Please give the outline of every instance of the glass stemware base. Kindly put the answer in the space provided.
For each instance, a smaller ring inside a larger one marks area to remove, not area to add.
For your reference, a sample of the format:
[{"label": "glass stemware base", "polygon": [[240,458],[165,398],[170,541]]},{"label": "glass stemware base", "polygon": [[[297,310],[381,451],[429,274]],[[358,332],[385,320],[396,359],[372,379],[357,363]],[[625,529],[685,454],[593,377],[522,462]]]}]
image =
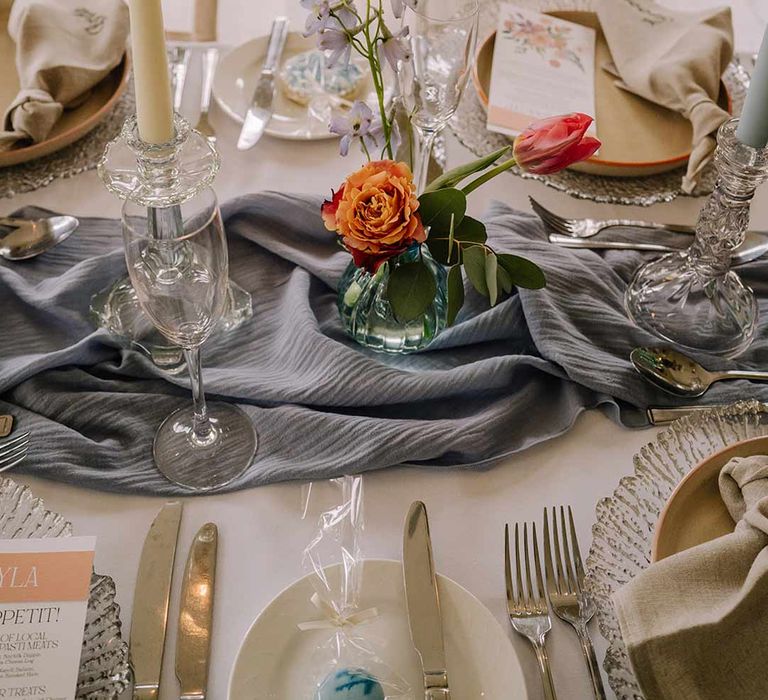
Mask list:
[{"label": "glass stemware base", "polygon": [[[140,307],[137,295],[127,275],[93,296],[90,305],[91,318],[95,326],[104,329],[119,340],[129,343],[146,354],[159,368],[171,373],[181,373],[186,367],[181,348],[173,344],[161,334]],[[222,317],[217,326],[216,332],[226,332],[236,329],[253,315],[251,294],[230,280],[226,305]]]},{"label": "glass stemware base", "polygon": [[205,491],[225,486],[243,474],[251,463],[257,450],[258,438],[250,418],[237,406],[219,402],[207,403],[208,414],[212,429],[210,438],[202,443],[196,437],[193,429],[194,421],[194,411],[192,405],[183,407],[170,414],[163,422],[156,433],[153,446],[154,461],[159,471],[170,481],[195,491]]}]

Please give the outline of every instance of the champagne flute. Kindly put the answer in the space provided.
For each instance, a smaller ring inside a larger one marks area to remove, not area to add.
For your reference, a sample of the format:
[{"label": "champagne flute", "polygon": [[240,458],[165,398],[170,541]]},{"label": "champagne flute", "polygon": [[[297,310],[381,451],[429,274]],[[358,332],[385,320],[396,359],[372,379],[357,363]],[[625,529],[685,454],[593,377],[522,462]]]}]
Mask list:
[{"label": "champagne flute", "polygon": [[238,406],[219,402],[207,404],[203,390],[200,347],[214,330],[225,309],[228,280],[228,257],[226,240],[217,201],[213,190],[206,188],[186,202],[167,208],[148,208],[126,200],[123,209],[123,231],[128,272],[142,309],[164,336],[183,350],[190,374],[193,404],[176,410],[163,421],[155,435],[153,453],[158,470],[169,480],[194,490],[203,491],[223,486],[242,474],[250,464],[256,451],[257,439],[251,420]]},{"label": "champagne flute", "polygon": [[456,110],[468,80],[476,46],[479,14],[477,0],[419,0],[414,9],[407,9],[403,19],[404,26],[408,27],[407,39],[410,45],[410,58],[402,62],[398,74],[402,99],[412,124],[418,135],[419,149],[415,178],[419,194],[426,188],[429,160],[434,140]]}]

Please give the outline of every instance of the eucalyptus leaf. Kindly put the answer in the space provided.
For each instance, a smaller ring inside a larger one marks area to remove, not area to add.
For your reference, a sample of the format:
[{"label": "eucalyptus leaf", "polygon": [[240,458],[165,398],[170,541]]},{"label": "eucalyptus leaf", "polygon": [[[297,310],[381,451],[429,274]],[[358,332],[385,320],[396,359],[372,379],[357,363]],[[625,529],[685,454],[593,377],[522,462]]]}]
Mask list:
[{"label": "eucalyptus leaf", "polygon": [[447,236],[451,223],[452,215],[454,220],[454,226],[458,227],[465,213],[467,203],[465,194],[460,190],[453,188],[447,188],[436,191],[423,193],[419,198],[420,205],[419,210],[423,225],[431,227],[430,234],[435,233],[439,235]]},{"label": "eucalyptus leaf", "polygon": [[446,266],[451,266],[461,262],[461,249],[458,241],[455,240],[449,255],[449,237],[430,236],[427,241],[428,248],[431,254],[436,261]]},{"label": "eucalyptus leaf", "polygon": [[541,268],[530,260],[511,254],[498,254],[498,263],[508,272],[513,284],[519,287],[530,289],[540,289],[546,286],[546,278]]},{"label": "eucalyptus leaf", "polygon": [[485,225],[480,221],[469,216],[464,216],[454,232],[454,238],[459,241],[465,241],[479,243],[485,243],[487,239],[487,234]]},{"label": "eucalyptus leaf", "polygon": [[488,296],[489,292],[486,280],[486,255],[485,248],[480,245],[470,245],[466,246],[462,245],[463,259],[463,265],[469,279],[472,284],[477,291],[484,296]]},{"label": "eucalyptus leaf", "polygon": [[509,152],[512,146],[505,146],[505,147],[471,162],[464,164],[446,172],[427,185],[425,192],[432,192],[444,188],[453,187],[467,177],[475,173],[485,169],[494,163],[502,156]]},{"label": "eucalyptus leaf", "polygon": [[448,297],[447,312],[447,325],[450,326],[454,323],[458,313],[463,305],[464,301],[464,288],[463,277],[460,265],[454,265],[449,270],[447,278],[447,293]]},{"label": "eucalyptus leaf", "polygon": [[448,258],[450,258],[453,249],[454,243],[454,238],[455,228],[454,224],[456,219],[452,213],[451,217],[449,234],[448,241]]},{"label": "eucalyptus leaf", "polygon": [[487,252],[485,259],[485,269],[486,285],[488,289],[488,293],[490,304],[491,306],[495,306],[498,298],[498,292],[497,275],[498,263],[496,254],[492,252]]},{"label": "eucalyptus leaf", "polygon": [[423,261],[419,260],[414,262],[404,264],[394,269],[390,275],[387,290],[388,300],[397,319],[402,322],[412,321],[424,313],[435,298],[437,287],[435,277]]}]

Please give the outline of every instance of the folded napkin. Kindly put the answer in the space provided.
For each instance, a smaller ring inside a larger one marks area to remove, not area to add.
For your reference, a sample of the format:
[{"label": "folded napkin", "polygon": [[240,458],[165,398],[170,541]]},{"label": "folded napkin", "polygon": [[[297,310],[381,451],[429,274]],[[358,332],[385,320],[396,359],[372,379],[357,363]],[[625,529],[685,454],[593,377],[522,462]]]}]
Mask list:
[{"label": "folded napkin", "polygon": [[656,563],[616,593],[614,600],[624,641],[641,687],[648,700],[764,700],[768,695],[768,675],[765,669],[765,652],[768,647],[768,618],[765,610],[768,593],[768,456],[732,459],[721,471],[719,482],[722,498],[737,525],[733,533],[690,549]]},{"label": "folded napkin", "polygon": [[[692,150],[682,187],[685,192],[692,192],[704,167],[710,162],[716,143],[717,128],[731,116],[717,104],[721,78],[733,55],[733,33],[730,8],[689,13],[672,11],[647,0],[596,0],[596,10],[614,62],[603,67],[618,78],[617,85],[652,102],[680,113],[691,121],[693,129]],[[627,125],[627,137],[631,139],[631,125]]]},{"label": "folded napkin", "polygon": [[89,91],[120,63],[125,52],[129,24],[127,5],[121,0],[15,0],[8,23],[8,32],[16,43],[16,63],[21,89],[5,113],[0,138],[0,150],[8,150],[20,144],[44,141],[65,108],[76,106],[88,96]]}]

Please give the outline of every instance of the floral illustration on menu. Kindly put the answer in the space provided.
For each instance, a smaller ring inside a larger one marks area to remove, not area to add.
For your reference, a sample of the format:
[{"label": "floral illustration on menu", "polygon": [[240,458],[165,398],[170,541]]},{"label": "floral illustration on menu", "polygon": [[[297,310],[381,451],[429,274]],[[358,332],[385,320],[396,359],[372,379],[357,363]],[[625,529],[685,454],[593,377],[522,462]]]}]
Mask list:
[{"label": "floral illustration on menu", "polygon": [[571,29],[546,17],[536,20],[531,19],[518,12],[513,12],[503,23],[502,36],[513,43],[519,53],[534,51],[547,60],[552,67],[558,68],[565,61],[576,65],[581,71],[585,71],[583,63],[578,53],[572,46],[570,40]]}]

